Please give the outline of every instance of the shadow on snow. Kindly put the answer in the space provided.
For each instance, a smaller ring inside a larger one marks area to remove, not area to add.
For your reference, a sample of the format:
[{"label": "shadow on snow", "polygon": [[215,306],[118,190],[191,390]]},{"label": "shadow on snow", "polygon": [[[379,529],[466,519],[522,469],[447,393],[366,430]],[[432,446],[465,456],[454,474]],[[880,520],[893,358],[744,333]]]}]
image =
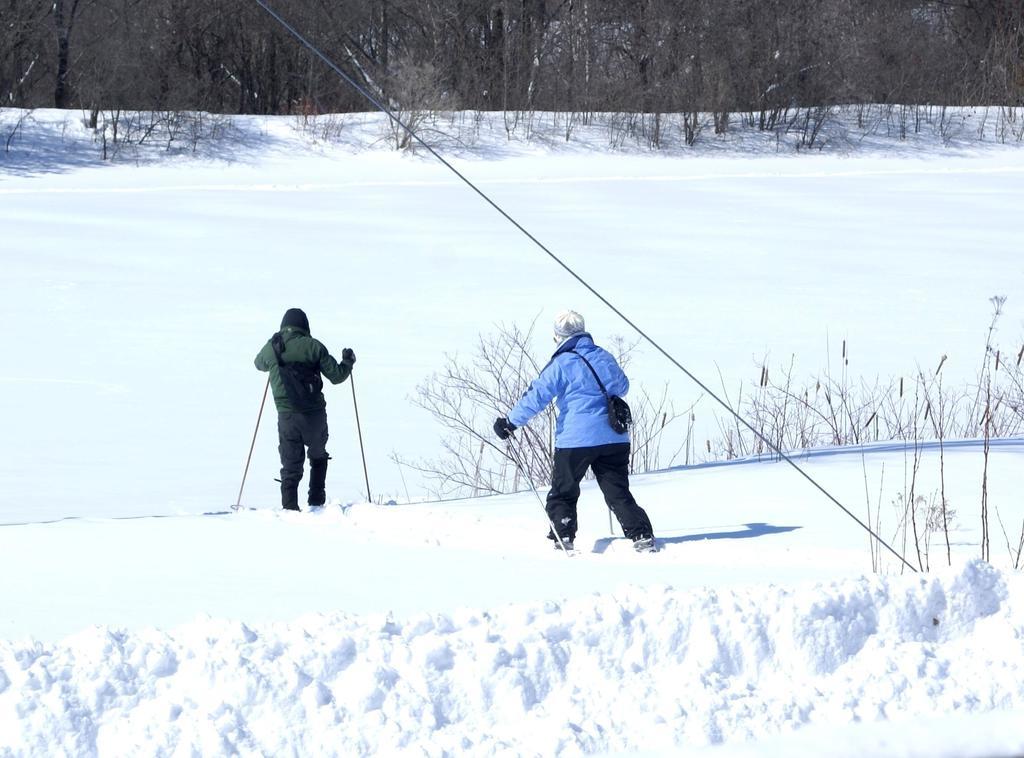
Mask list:
[{"label": "shadow on snow", "polygon": [[[761,522],[743,524],[743,529],[731,531],[707,532],[667,537],[657,536],[658,545],[665,545],[708,540],[739,539],[753,538],[789,532],[802,528],[798,526],[777,526]],[[609,537],[596,540],[592,553],[604,553],[613,542],[625,539],[620,537]]]}]

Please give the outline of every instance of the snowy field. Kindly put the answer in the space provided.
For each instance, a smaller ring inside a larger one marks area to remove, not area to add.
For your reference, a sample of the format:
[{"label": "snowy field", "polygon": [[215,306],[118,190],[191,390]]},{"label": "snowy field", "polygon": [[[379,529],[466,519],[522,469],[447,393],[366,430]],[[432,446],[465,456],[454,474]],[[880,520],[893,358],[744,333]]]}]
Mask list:
[{"label": "snowy field", "polygon": [[[9,446],[0,460],[0,506],[9,521],[74,515],[196,512],[234,503],[265,380],[251,362],[289,306],[304,307],[315,335],[336,352],[350,345],[359,358],[356,382],[373,496],[406,498],[392,451],[413,459],[436,454],[440,430],[408,401],[418,383],[442,366],[444,354],[465,354],[497,324],[541,322],[537,355],[548,352],[547,322],[558,308],[573,307],[584,314],[598,342],[630,330],[433,160],[388,151],[377,118],[351,124],[341,145],[309,147],[293,119],[237,120],[243,143],[212,149],[219,157],[139,160],[107,165],[74,116],[66,125],[44,111],[0,161],[0,220],[4,261],[0,290],[0,316],[19,337],[6,352],[0,376]],[[932,142],[813,155],[775,154],[774,145],[665,155],[507,142],[497,124],[455,163],[714,390],[757,383],[763,357],[809,375],[837,368],[843,339],[853,377],[908,375],[946,355],[947,382],[973,379],[982,358],[993,294],[1009,297],[998,337],[1015,354],[1024,335],[1024,256],[1020,255],[1019,220],[1024,201],[1024,149],[980,144],[948,152]],[[348,501],[365,497],[349,386],[328,390],[332,463],[329,494]],[[656,391],[667,381],[678,407],[685,408],[702,394],[648,347],[631,364],[631,379]],[[269,507],[276,500],[277,453],[272,417],[256,449],[248,504]],[[710,404],[698,407],[698,423],[713,427]],[[405,471],[411,496],[423,488]]]},{"label": "snowy field", "polygon": [[[638,556],[624,540],[610,537],[604,505],[592,483],[584,486],[577,557],[567,558],[549,548],[541,510],[532,493],[446,505],[332,505],[321,513],[283,514],[271,511],[117,520],[94,517],[2,529],[3,613],[0,648],[0,742],[14,755],[334,754],[485,755],[674,754],[707,748],[712,756],[757,755],[1011,756],[1024,750],[1024,577],[968,558],[976,553],[977,530],[965,519],[952,533],[954,567],[946,568],[944,540],[932,538],[930,575],[900,575],[888,560],[884,576],[872,576],[867,540],[851,521],[777,463],[750,463],[636,477],[635,493],[650,513],[663,550]],[[836,491],[857,490],[865,466],[900,470],[901,454],[882,451],[810,458],[807,470]],[[1022,519],[1024,441],[995,449],[990,463],[1004,518]],[[946,454],[952,498],[961,503],[976,486],[978,449],[964,448]],[[1007,552],[1000,544],[994,564],[1005,565]]]},{"label": "snowy field", "polygon": [[[800,456],[808,471],[861,518],[878,512],[883,535],[935,570],[915,577],[886,556],[874,576],[868,536],[784,464],[750,461],[636,476],[634,492],[650,513],[663,550],[644,557],[611,535],[599,492],[585,485],[577,557],[552,552],[534,493],[450,502],[380,506],[365,501],[348,384],[329,390],[331,506],[321,513],[279,514],[273,412],[264,417],[244,501],[259,510],[231,513],[264,382],[251,360],[289,306],[305,308],[315,334],[335,351],[352,346],[374,498],[423,497],[423,484],[402,478],[389,455],[435,455],[439,430],[407,401],[418,382],[497,323],[527,323],[568,305],[582,311],[598,341],[627,329],[433,162],[385,149],[376,120],[353,123],[342,145],[310,145],[291,119],[237,120],[246,137],[229,151],[101,164],[86,134],[61,114],[39,111],[0,161],[0,312],[10,337],[0,368],[0,755],[536,755],[616,754],[984,756],[1024,754],[1024,581],[1011,567],[1024,513],[1024,440],[996,441],[988,462],[993,561],[979,562],[980,443],[950,444],[942,461],[954,520],[948,565],[940,532],[917,548],[900,533],[895,500],[905,492],[913,455],[898,445]],[[755,382],[765,352],[813,374],[845,338],[853,376],[899,376],[948,354],[948,376],[969,382],[980,363],[993,294],[1009,297],[999,336],[1012,349],[1024,331],[1024,259],[1018,248],[1024,150],[995,146],[878,145],[814,155],[779,154],[745,144],[667,155],[509,142],[496,130],[457,154],[456,164],[708,383]],[[631,366],[635,384],[670,384],[681,405],[700,394],[648,349]],[[940,487],[938,449],[926,449],[916,490],[929,497]]]}]

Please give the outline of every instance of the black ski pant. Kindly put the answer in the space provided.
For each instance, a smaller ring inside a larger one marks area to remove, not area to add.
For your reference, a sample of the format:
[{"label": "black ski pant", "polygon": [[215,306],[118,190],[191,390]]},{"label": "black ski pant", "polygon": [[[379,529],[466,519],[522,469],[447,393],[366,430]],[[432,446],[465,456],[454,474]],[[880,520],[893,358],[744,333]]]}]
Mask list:
[{"label": "black ski pant", "polygon": [[[588,468],[592,469],[608,506],[619,522],[626,537],[633,540],[653,537],[653,530],[647,514],[636,502],[629,489],[628,470],[630,443],[619,443],[589,447],[555,449],[551,488],[547,498],[546,509],[549,517],[563,540],[574,540],[577,529],[577,503],[580,493],[579,485]],[[549,533],[549,538],[554,539],[554,535]]]},{"label": "black ski pant", "polygon": [[278,412],[279,449],[281,464],[281,492],[283,509],[298,510],[298,487],[303,475],[303,466],[307,448],[310,461],[309,505],[323,505],[326,500],[325,488],[328,454],[325,448],[328,440],[328,429],[326,411],[322,410],[309,413]]}]

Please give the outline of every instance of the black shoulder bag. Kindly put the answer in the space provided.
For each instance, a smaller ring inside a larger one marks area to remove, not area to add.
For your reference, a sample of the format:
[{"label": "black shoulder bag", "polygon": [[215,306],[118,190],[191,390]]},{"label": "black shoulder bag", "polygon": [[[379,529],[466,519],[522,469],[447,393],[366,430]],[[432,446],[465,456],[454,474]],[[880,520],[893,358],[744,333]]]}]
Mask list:
[{"label": "black shoulder bag", "polygon": [[627,432],[633,421],[630,407],[624,399],[616,395],[609,395],[604,384],[591,364],[584,356],[574,350],[568,350],[572,353],[580,357],[590,370],[598,384],[606,400],[609,424],[614,431],[621,434]]},{"label": "black shoulder bag", "polygon": [[318,365],[308,363],[285,363],[282,358],[284,343],[282,335],[279,331],[273,335],[270,341],[276,357],[280,377],[286,394],[290,403],[300,412],[306,413],[321,409],[319,400],[323,385]]}]

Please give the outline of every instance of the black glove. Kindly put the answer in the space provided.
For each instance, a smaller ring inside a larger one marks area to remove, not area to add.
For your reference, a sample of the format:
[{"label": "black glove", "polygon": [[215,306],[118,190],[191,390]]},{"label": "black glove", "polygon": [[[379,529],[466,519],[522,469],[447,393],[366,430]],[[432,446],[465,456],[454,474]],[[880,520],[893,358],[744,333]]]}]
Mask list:
[{"label": "black glove", "polygon": [[513,432],[517,427],[509,422],[507,418],[503,417],[499,417],[495,422],[493,426],[493,430],[498,437],[503,440],[507,440],[511,437]]},{"label": "black glove", "polygon": [[345,348],[342,352],[342,362],[348,363],[352,366],[356,361],[356,357],[354,351],[350,348]]}]

